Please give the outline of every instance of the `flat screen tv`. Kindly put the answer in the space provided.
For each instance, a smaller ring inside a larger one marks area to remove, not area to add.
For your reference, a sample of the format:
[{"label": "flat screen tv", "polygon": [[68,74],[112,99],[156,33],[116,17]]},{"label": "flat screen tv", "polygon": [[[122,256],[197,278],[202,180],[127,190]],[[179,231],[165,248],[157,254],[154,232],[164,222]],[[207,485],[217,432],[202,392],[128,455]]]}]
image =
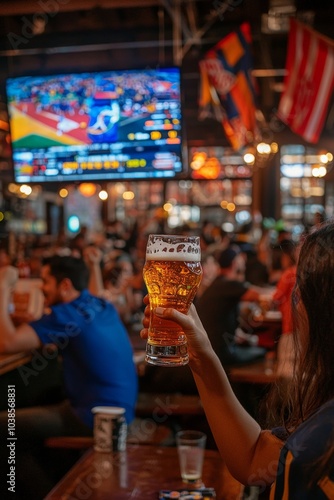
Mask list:
[{"label": "flat screen tv", "polygon": [[182,171],[182,159],[180,69],[175,67],[152,69],[107,71],[7,78],[6,86],[15,181],[19,183],[81,181],[107,181],[125,179],[173,178]]}]

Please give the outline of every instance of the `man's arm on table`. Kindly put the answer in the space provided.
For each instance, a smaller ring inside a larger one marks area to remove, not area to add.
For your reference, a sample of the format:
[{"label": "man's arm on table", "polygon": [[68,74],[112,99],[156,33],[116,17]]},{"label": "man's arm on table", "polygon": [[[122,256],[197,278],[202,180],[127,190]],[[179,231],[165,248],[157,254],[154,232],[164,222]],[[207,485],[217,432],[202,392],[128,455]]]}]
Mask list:
[{"label": "man's arm on table", "polygon": [[0,269],[0,353],[15,353],[23,351],[27,351],[41,347],[41,342],[34,329],[26,323],[21,324],[19,327],[15,327],[9,313],[9,309],[11,296],[11,292],[17,280],[17,269],[10,266],[7,266]]}]

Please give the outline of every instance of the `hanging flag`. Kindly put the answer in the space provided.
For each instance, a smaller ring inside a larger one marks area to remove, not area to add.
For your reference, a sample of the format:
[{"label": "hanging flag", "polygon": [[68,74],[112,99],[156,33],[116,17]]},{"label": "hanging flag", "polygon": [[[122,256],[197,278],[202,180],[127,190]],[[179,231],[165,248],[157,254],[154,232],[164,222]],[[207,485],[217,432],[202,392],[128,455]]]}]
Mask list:
[{"label": "hanging flag", "polygon": [[256,97],[255,86],[252,74],[253,65],[251,51],[251,32],[249,23],[243,23],[237,31],[231,33],[221,40],[214,48],[207,52],[204,59],[200,62],[201,84],[199,104],[200,108],[200,118],[204,118],[213,110],[215,118],[221,121],[226,135],[234,149],[238,150],[248,144],[253,142],[258,133],[256,118]]},{"label": "hanging flag", "polygon": [[308,27],[291,18],[287,52],[286,68],[287,72],[284,81],[284,90],[281,97],[278,110],[278,117],[290,127],[292,131],[301,136],[307,141],[311,143],[317,142],[323,128],[334,83],[334,41],[325,37]]}]

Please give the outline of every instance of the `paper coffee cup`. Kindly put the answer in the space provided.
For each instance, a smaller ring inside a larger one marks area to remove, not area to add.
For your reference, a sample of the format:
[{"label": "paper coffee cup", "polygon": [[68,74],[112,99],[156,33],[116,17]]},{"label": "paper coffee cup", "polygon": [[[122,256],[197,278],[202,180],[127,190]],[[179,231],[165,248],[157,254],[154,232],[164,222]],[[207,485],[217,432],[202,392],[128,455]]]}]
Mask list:
[{"label": "paper coffee cup", "polygon": [[127,426],[125,418],[125,409],[120,407],[111,407],[100,406],[92,408],[91,410],[94,415],[94,449],[100,452],[123,451],[126,449]]}]

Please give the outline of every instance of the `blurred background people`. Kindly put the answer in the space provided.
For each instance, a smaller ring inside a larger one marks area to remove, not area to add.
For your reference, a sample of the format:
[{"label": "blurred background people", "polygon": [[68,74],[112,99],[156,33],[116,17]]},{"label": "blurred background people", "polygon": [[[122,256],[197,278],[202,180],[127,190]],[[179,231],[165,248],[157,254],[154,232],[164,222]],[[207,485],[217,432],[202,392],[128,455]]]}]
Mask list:
[{"label": "blurred background people", "polygon": [[202,296],[204,292],[208,287],[220,273],[220,266],[215,253],[205,253],[201,261],[202,269],[202,279],[200,284],[195,298],[195,302]]},{"label": "blurred background people", "polygon": [[141,321],[141,312],[143,308],[144,285],[142,277],[142,269],[136,272],[131,256],[125,252],[113,252],[113,257],[111,258],[109,253],[109,260],[104,264],[102,253],[95,245],[89,245],[84,252],[84,257],[90,271],[89,289],[93,294],[103,298],[113,304],[116,308],[125,326],[130,330],[134,322]]},{"label": "blurred background people", "polygon": [[252,286],[245,282],[244,276],[245,268],[245,259],[237,246],[231,246],[220,253],[218,258],[219,270],[219,274],[204,291],[196,301],[196,307],[200,318],[204,327],[208,333],[209,339],[223,366],[228,366],[251,361],[264,356],[266,350],[262,348],[251,346],[237,346],[235,334],[239,325],[240,305],[241,301],[258,301],[260,294],[263,290]]},{"label": "blurred background people", "polygon": [[292,305],[291,303],[292,293],[296,283],[297,263],[299,251],[299,246],[290,240],[283,240],[281,244],[281,262],[282,274],[276,286],[276,289],[272,299],[274,306],[282,313],[282,327],[277,349],[277,358],[278,364],[277,369],[279,375],[290,379],[293,373],[295,358],[295,352],[293,340],[293,334],[294,328],[292,314]]},{"label": "blurred background people", "polygon": [[4,267],[5,266],[10,265],[10,258],[6,250],[2,248],[0,248],[0,267]]}]

